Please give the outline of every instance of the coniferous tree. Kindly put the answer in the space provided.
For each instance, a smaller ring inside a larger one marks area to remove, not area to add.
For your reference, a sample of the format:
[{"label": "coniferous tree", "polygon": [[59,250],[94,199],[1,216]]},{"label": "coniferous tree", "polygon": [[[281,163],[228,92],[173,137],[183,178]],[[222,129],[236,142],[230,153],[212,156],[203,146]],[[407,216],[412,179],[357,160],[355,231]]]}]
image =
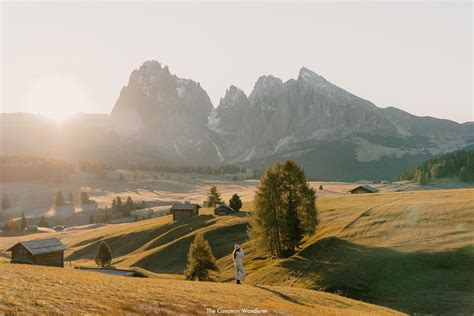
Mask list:
[{"label": "coniferous tree", "polygon": [[229,205],[233,210],[237,212],[241,209],[242,205],[242,202],[238,194],[235,193],[229,201]]},{"label": "coniferous tree", "polygon": [[117,197],[116,200],[116,207],[118,212],[123,212],[123,208],[124,208],[120,197]]},{"label": "coniferous tree", "polygon": [[20,225],[20,231],[23,232],[27,230],[28,228],[28,223],[26,217],[24,213],[22,213],[22,215]]},{"label": "coniferous tree", "polygon": [[209,272],[218,270],[215,257],[213,256],[212,251],[207,241],[202,234],[203,233],[198,233],[195,237],[194,241],[190,246],[188,254],[188,262],[187,267],[185,271],[185,275],[186,279],[191,280],[196,280],[202,281],[209,280]]},{"label": "coniferous tree", "polygon": [[61,206],[65,205],[65,201],[63,195],[61,191],[59,191],[55,193],[54,205],[57,206]]},{"label": "coniferous tree", "polygon": [[207,199],[204,203],[205,206],[210,207],[215,207],[223,203],[220,196],[219,192],[217,190],[216,186],[211,186],[211,187],[207,194]]},{"label": "coniferous tree", "polygon": [[112,204],[111,209],[112,207],[112,212],[117,212],[117,206],[115,198],[112,202]]},{"label": "coniferous tree", "polygon": [[48,223],[47,222],[47,221],[44,216],[41,216],[38,226],[41,227],[49,227]]},{"label": "coniferous tree", "polygon": [[95,261],[97,265],[102,267],[109,266],[112,260],[112,257],[110,248],[105,241],[102,241],[99,246],[96,253],[95,260]]},{"label": "coniferous tree", "polygon": [[11,207],[11,204],[7,195],[5,194],[3,194],[2,201],[2,210],[5,210]]},{"label": "coniferous tree", "polygon": [[68,194],[68,199],[70,203],[73,203],[74,202],[73,197],[73,195],[70,191]]},{"label": "coniferous tree", "polygon": [[89,220],[89,224],[94,224],[94,217],[91,215],[90,214]]},{"label": "coniferous tree", "polygon": [[134,216],[134,222],[138,222],[139,218],[138,220],[138,216],[136,213]]},{"label": "coniferous tree", "polygon": [[315,192],[309,185],[302,169],[294,161],[286,161],[283,165],[278,161],[267,170],[262,178],[255,194],[254,209],[250,217],[250,235],[257,243],[257,247],[280,257],[289,256],[295,252],[304,236],[314,233],[317,223],[316,197]]},{"label": "coniferous tree", "polygon": [[80,200],[81,204],[89,204],[91,202],[89,196],[87,192],[81,190],[80,195]]}]

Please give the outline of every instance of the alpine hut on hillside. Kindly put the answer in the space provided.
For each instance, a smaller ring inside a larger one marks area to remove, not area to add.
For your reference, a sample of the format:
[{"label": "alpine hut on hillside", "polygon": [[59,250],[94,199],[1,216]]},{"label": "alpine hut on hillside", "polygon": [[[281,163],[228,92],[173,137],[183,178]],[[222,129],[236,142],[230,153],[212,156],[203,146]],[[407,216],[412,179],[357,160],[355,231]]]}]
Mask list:
[{"label": "alpine hut on hillside", "polygon": [[49,266],[64,267],[64,251],[68,248],[56,238],[47,238],[45,239],[39,239],[19,242],[7,250],[12,252],[11,263],[24,263],[28,264]]},{"label": "alpine hut on hillside", "polygon": [[379,191],[377,189],[372,187],[368,185],[360,185],[354,188],[349,191],[352,194],[356,194],[371,193],[375,193]]},{"label": "alpine hut on hillside", "polygon": [[171,207],[170,212],[172,213],[173,217],[173,221],[181,220],[193,217],[199,215],[199,209],[201,208],[199,204],[187,203],[176,203]]}]

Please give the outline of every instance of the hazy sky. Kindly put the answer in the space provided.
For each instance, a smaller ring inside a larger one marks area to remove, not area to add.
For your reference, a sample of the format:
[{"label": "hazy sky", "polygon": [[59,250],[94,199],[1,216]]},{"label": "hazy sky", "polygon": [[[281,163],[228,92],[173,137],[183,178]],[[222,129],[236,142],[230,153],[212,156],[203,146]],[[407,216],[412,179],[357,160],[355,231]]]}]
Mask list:
[{"label": "hazy sky", "polygon": [[462,122],[473,120],[473,10],[471,1],[453,3],[410,2],[398,3],[355,2],[347,3],[253,3],[239,2],[227,3],[85,2],[53,3],[1,2],[1,76],[1,107],[4,112],[32,111],[39,112],[56,111],[59,105],[63,112],[78,111],[109,113],[118,97],[121,88],[127,84],[130,73],[146,60],[155,59],[168,66],[173,74],[200,82],[216,106],[230,84],[234,84],[249,94],[259,75],[272,74],[285,80],[297,77],[300,67],[306,66],[341,87],[382,107],[394,106],[415,114],[447,118]]}]

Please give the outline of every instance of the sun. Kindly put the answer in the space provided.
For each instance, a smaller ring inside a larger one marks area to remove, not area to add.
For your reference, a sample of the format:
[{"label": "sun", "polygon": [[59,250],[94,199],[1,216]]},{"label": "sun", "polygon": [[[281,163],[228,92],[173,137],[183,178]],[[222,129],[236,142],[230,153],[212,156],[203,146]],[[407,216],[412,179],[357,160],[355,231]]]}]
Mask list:
[{"label": "sun", "polygon": [[28,112],[37,113],[45,116],[56,121],[62,121],[67,118],[78,112],[90,112],[91,108],[91,103],[87,92],[79,81],[73,77],[62,75],[54,75],[39,79],[29,91],[26,96],[26,100]]}]

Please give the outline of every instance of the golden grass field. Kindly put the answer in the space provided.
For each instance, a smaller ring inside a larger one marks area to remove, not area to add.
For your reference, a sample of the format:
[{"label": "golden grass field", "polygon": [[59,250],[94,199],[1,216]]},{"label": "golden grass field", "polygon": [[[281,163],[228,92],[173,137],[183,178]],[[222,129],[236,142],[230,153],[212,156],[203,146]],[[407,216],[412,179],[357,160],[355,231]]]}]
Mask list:
[{"label": "golden grass field", "polygon": [[[57,236],[69,247],[65,257],[73,265],[93,265],[92,259],[100,241],[104,240],[111,246],[114,265],[120,267],[136,266],[157,273],[171,282],[181,282],[189,246],[197,232],[203,232],[218,260],[219,273],[214,276],[219,282],[233,282],[233,265],[230,254],[234,243],[244,244],[246,251],[245,266],[248,273],[244,283],[289,287],[321,290],[334,293],[409,313],[444,314],[473,314],[474,308],[474,189],[426,190],[355,195],[344,194],[351,185],[342,183],[324,183],[324,191],[318,191],[317,207],[320,222],[316,234],[306,239],[296,255],[287,259],[276,259],[256,251],[247,236],[248,220],[246,215],[252,206],[251,201],[255,184],[242,184],[231,182],[231,186],[223,190],[229,196],[240,185],[245,197],[243,211],[239,216],[213,216],[211,210],[204,209],[198,217],[183,222],[172,222],[171,215],[133,223],[107,225],[98,228],[22,236],[26,238]],[[0,248],[6,248],[18,239],[0,238]],[[197,199],[201,199],[206,189],[200,189]],[[388,190],[395,191],[398,185],[392,186]],[[233,286],[230,284],[219,284],[215,286]]]},{"label": "golden grass field", "polygon": [[0,263],[0,313],[25,314],[63,314],[67,315],[88,314],[121,315],[145,314],[150,315],[184,314],[188,315],[207,314],[208,308],[216,310],[221,309],[239,310],[243,308],[257,308],[261,310],[267,310],[269,315],[393,315],[400,314],[395,311],[331,294],[301,289],[273,286],[259,286],[173,280],[162,278],[152,278],[148,279],[111,276],[98,273],[56,268]]}]

